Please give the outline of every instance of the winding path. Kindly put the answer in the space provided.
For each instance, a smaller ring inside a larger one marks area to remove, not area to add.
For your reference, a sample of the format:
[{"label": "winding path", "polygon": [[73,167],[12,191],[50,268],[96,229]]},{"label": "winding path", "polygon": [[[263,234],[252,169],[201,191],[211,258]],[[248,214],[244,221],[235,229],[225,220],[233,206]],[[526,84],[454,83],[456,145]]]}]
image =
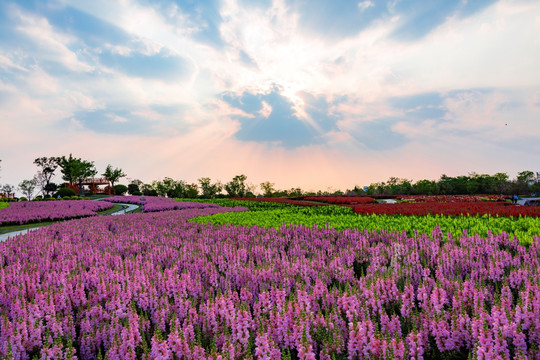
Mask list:
[{"label": "winding path", "polygon": [[[0,242],[6,241],[7,239],[12,238],[18,235],[25,234],[30,231],[32,231],[40,228],[42,226],[37,226],[35,227],[11,232],[2,234],[0,234]],[[139,205],[120,203],[115,203],[115,205],[122,205],[122,208],[113,213],[108,215],[123,215],[129,212],[136,210],[139,206]]]}]

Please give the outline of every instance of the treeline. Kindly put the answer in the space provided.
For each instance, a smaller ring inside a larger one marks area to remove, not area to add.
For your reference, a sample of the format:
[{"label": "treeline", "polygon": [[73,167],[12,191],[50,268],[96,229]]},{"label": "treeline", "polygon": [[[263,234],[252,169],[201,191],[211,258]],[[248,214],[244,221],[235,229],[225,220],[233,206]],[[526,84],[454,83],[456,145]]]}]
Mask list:
[{"label": "treeline", "polygon": [[[20,199],[32,200],[35,194],[39,194],[39,198],[44,198],[72,196],[76,194],[74,189],[78,189],[79,194],[84,195],[83,186],[84,182],[95,177],[98,173],[93,161],[85,160],[80,158],[74,157],[70,153],[69,157],[64,156],[54,157],[44,157],[36,158],[33,163],[38,167],[37,171],[33,178],[21,181],[17,187],[7,184],[0,186],[0,197],[11,197],[17,189],[25,195]],[[114,184],[126,175],[120,168],[114,168],[109,164],[101,175],[105,179],[110,183],[111,193],[119,186]],[[63,183],[59,184],[52,182],[53,177],[58,169],[61,171]],[[127,189],[126,185],[121,185],[120,190],[125,188],[124,193]]]},{"label": "treeline", "polygon": [[[265,197],[293,197],[317,195],[457,195],[498,194],[507,195],[518,194],[527,195],[540,193],[540,172],[521,171],[515,179],[510,179],[506,173],[497,173],[493,175],[472,173],[466,176],[451,177],[443,174],[438,180],[429,180],[425,179],[414,182],[411,180],[393,177],[389,178],[386,182],[373,183],[368,186],[362,187],[356,186],[352,189],[344,191],[321,191],[313,192],[305,191],[298,187],[285,190],[279,190],[275,188],[275,184],[267,181],[260,184],[258,193]],[[197,183],[189,184],[181,180],[177,181],[170,178],[166,178],[160,181],[154,181],[150,184],[145,184],[137,179],[128,186],[128,193],[136,195],[141,194],[159,196],[191,198],[238,197],[256,197],[257,186],[246,182],[246,175],[237,175],[229,183],[212,182],[210,178],[200,178]]]},{"label": "treeline", "polygon": [[527,171],[520,171],[515,179],[510,179],[507,173],[497,173],[493,175],[472,173],[466,176],[451,177],[443,174],[438,180],[429,180],[425,179],[417,181],[413,183],[411,180],[393,177],[389,178],[386,182],[373,183],[366,187],[356,187],[351,191],[357,194],[376,195],[461,195],[488,194],[501,194],[505,195],[520,194],[536,194],[540,193],[540,172]]},{"label": "treeline", "polygon": [[[203,198],[232,197],[236,198],[261,196],[268,197],[294,197],[318,195],[457,195],[496,194],[509,195],[516,194],[527,195],[540,193],[540,173],[528,170],[519,172],[515,179],[510,179],[507,173],[497,173],[493,175],[472,173],[465,176],[450,177],[444,174],[437,180],[424,179],[415,182],[403,178],[391,177],[385,182],[372,183],[368,186],[357,186],[348,190],[305,191],[299,187],[281,190],[276,188],[274,183],[267,181],[261,183],[257,186],[247,181],[247,176],[243,174],[234,176],[229,182],[213,181],[208,177],[199,178],[195,184],[167,177],[147,183],[137,179],[130,181],[129,185],[115,184],[122,178],[127,176],[122,169],[108,165],[101,176],[111,184],[109,193],[168,197],[173,198]],[[23,180],[17,188],[8,184],[0,186],[0,196],[12,195],[16,188],[26,196],[30,200],[36,192],[42,197],[73,196],[73,189],[77,189],[79,194],[88,195],[90,190],[83,191],[83,183],[99,174],[93,162],[70,156],[42,157],[33,160],[38,169],[33,179]],[[61,173],[64,183],[58,184],[51,182],[58,169]]]}]

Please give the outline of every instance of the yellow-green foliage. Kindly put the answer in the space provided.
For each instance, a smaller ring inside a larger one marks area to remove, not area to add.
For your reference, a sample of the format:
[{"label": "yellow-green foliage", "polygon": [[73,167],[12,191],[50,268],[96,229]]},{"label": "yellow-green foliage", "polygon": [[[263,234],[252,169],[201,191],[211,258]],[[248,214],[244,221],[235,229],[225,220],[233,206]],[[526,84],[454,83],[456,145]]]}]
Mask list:
[{"label": "yellow-green foliage", "polygon": [[434,231],[441,231],[446,239],[450,233],[453,238],[461,236],[465,230],[469,235],[476,234],[483,237],[504,232],[511,236],[515,236],[524,244],[530,244],[535,238],[540,241],[540,219],[532,217],[519,218],[486,216],[453,216],[431,215],[426,216],[382,215],[357,215],[350,208],[333,206],[317,207],[307,207],[286,206],[267,210],[232,213],[226,213],[196,218],[191,221],[204,223],[240,225],[278,228],[284,225],[297,224],[309,227],[315,226],[335,228],[336,230],[353,229],[365,230],[370,232],[384,230],[401,232],[405,231],[409,236],[413,236],[415,232],[430,234]]},{"label": "yellow-green foliage", "polygon": [[9,203],[4,201],[0,201],[0,209],[5,208],[9,206]]}]

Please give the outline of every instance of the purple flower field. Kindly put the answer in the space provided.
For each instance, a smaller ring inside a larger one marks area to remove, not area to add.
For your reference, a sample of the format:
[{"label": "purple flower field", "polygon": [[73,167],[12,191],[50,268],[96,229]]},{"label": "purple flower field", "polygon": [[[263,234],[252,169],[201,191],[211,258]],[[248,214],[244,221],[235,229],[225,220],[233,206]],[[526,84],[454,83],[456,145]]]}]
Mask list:
[{"label": "purple flower field", "polygon": [[97,215],[97,212],[105,210],[114,206],[111,203],[86,200],[60,200],[62,201],[16,202],[11,203],[9,207],[0,210],[0,225],[9,225],[22,224],[47,221],[55,221],[73,218],[92,216]]},{"label": "purple flower field", "polygon": [[105,201],[116,203],[125,203],[142,205],[142,209],[146,212],[153,212],[169,210],[197,209],[208,208],[219,208],[220,206],[212,204],[184,202],[180,202],[170,198],[148,196],[144,196],[141,202],[141,196],[114,196],[102,199]]},{"label": "purple flower field", "polygon": [[492,359],[540,359],[540,247],[537,240],[527,248],[503,234],[486,238],[464,236],[444,242],[437,228],[431,236],[421,235],[410,238],[403,234],[367,232],[297,227],[270,229],[206,225],[187,222],[190,217],[230,211],[225,208],[208,208],[75,220],[49,226],[0,244],[0,357],[18,359],[347,359]]}]

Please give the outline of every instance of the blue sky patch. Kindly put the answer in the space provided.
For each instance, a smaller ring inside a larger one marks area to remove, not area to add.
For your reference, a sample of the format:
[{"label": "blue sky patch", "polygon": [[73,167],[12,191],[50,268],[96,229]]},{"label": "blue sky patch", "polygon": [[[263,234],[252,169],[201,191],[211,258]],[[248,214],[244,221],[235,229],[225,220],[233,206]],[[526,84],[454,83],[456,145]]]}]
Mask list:
[{"label": "blue sky patch", "polygon": [[400,119],[390,118],[380,118],[370,121],[364,121],[356,123],[354,129],[348,132],[353,138],[366,147],[371,150],[380,151],[392,150],[403,146],[408,142],[407,138],[402,134],[394,131],[391,128],[394,124],[400,121]]},{"label": "blue sky patch", "polygon": [[[248,141],[276,142],[286,148],[294,148],[319,143],[320,134],[313,127],[297,117],[293,109],[293,104],[285,97],[279,94],[278,89],[273,89],[275,90],[267,94],[254,94],[246,92],[239,96],[231,94],[226,94],[222,96],[223,100],[233,106],[253,116],[254,117],[244,117],[240,116],[234,117],[240,121],[241,129],[234,135],[238,140]],[[265,111],[265,106],[270,106],[271,110],[268,114]]]}]

